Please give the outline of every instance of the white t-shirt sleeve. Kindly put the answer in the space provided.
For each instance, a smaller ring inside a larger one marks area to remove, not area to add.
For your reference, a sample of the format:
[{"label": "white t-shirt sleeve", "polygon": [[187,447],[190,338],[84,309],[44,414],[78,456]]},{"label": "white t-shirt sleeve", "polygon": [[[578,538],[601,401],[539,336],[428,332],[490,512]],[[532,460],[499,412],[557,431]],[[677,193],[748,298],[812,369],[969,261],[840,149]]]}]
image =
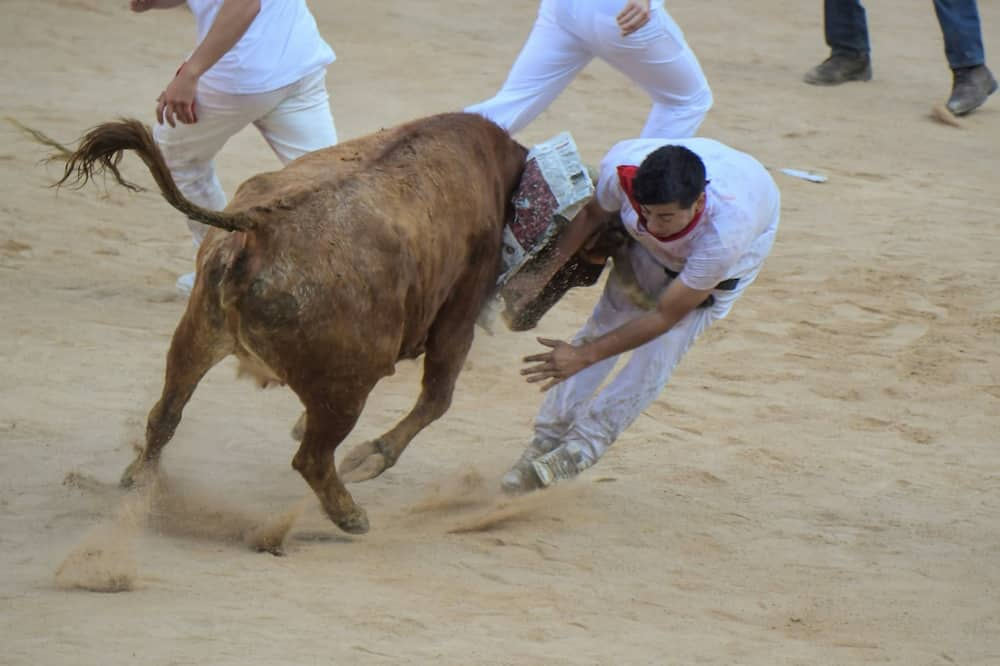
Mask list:
[{"label": "white t-shirt sleeve", "polygon": [[618,212],[626,202],[627,198],[620,185],[618,173],[619,160],[617,156],[617,151],[613,148],[602,160],[599,170],[599,175],[595,195],[600,206],[607,212]]}]

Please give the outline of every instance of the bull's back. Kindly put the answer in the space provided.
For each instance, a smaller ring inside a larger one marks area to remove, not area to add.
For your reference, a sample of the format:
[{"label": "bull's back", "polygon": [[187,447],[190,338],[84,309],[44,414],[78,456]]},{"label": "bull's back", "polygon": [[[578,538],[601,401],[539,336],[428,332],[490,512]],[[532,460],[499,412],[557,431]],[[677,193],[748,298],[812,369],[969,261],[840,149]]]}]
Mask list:
[{"label": "bull's back", "polygon": [[381,152],[356,176],[328,193],[335,203],[330,207],[334,215],[333,223],[318,231],[339,247],[345,235],[354,240],[346,249],[345,262],[378,291],[369,296],[380,301],[380,309],[391,309],[401,333],[400,345],[405,356],[418,352],[441,306],[458,293],[480,293],[479,285],[465,283],[473,268],[486,263],[499,271],[502,230],[512,193],[520,177],[526,151],[495,125],[477,116],[454,114],[434,117],[404,126],[391,142],[381,145]]},{"label": "bull's back", "polygon": [[377,357],[418,354],[440,307],[459,290],[477,286],[460,284],[472,265],[486,261],[498,266],[501,233],[509,198],[519,178],[526,151],[492,123],[473,115],[449,114],[425,119],[304,156],[279,172],[257,176],[241,187],[231,207],[255,207],[266,212],[268,219],[257,231],[231,235],[222,242],[229,302],[239,310],[240,325],[257,337],[278,336],[330,338],[323,343],[346,348],[370,347]]}]

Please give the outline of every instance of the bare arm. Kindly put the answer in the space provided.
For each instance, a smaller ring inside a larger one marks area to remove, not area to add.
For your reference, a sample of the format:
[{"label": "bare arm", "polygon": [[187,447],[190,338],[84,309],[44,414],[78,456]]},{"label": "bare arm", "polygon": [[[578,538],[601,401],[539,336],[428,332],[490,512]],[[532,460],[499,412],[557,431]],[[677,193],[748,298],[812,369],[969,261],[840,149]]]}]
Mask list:
[{"label": "bare arm", "polygon": [[537,364],[524,369],[521,374],[527,376],[527,382],[547,382],[541,389],[546,390],[591,365],[605,359],[634,349],[666,333],[690,312],[708,297],[712,290],[694,290],[675,278],[660,297],[656,309],[640,316],[596,339],[576,346],[557,340],[538,338],[539,343],[551,348],[550,352],[525,357],[524,362]]},{"label": "bare arm", "polygon": [[194,100],[198,79],[233,47],[247,31],[260,10],[261,0],[225,0],[207,34],[191,56],[182,66],[158,100],[157,119],[160,123],[166,122],[175,127],[175,119],[187,124],[197,122],[194,109]]},{"label": "bare arm", "polygon": [[193,72],[195,76],[199,77],[210,68],[238,42],[246,32],[260,11],[262,0],[225,0],[206,36],[185,64],[184,68]]},{"label": "bare arm", "polygon": [[613,214],[606,211],[600,206],[596,196],[583,207],[563,234],[558,238],[555,249],[560,261],[560,266],[582,248],[588,240],[611,220]]}]

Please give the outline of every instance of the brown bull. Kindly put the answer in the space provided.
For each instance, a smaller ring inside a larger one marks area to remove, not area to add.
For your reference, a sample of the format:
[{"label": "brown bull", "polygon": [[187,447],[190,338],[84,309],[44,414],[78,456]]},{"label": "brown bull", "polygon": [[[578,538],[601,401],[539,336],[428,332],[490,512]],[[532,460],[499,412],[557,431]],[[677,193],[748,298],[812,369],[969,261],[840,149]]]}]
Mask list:
[{"label": "brown bull", "polygon": [[[125,486],[156,463],[180,420],[183,409],[204,374],[227,355],[236,354],[243,368],[262,380],[287,384],[306,407],[300,425],[301,443],[292,463],[311,486],[331,520],[348,533],[366,533],[369,521],[344,486],[334,466],[334,451],[354,426],[374,385],[393,371],[396,361],[424,355],[422,389],[414,408],[391,431],[350,451],[339,471],[351,480],[371,478],[393,465],[414,436],[448,409],[457,377],[471,345],[476,318],[493,289],[499,272],[502,228],[512,213],[510,200],[522,172],[527,151],[495,125],[475,115],[445,114],[420,120],[304,156],[282,170],[254,176],[241,185],[225,212],[210,211],[190,203],[178,190],[147,128],[136,120],[107,123],[90,131],[69,159],[64,178],[82,184],[103,168],[128,188],[117,169],[123,150],[133,150],[145,161],[167,202],[194,220],[234,233],[210,232],[199,250],[196,283],[170,346],[162,395],[148,416],[145,448],[122,476]],[[520,317],[519,328],[530,327],[567,287],[567,267],[559,277],[564,286],[544,293]]]}]

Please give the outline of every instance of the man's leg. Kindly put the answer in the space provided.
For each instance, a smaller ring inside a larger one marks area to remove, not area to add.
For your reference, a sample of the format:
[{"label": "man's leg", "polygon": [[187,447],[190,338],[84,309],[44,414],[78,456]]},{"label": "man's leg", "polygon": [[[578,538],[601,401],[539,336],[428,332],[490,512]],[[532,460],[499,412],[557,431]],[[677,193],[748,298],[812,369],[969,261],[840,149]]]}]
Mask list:
[{"label": "man's leg", "polygon": [[[215,170],[214,157],[225,142],[236,131],[220,128],[219,133],[203,132],[208,125],[199,126],[204,116],[199,108],[199,122],[194,125],[179,125],[175,128],[158,124],[153,127],[153,135],[164,157],[173,178],[183,195],[197,205],[214,210],[222,210],[227,204],[227,199]],[[195,248],[200,245],[209,227],[188,218],[187,223],[192,235]],[[203,141],[198,141],[197,137],[207,135]],[[188,130],[197,127],[196,131]]]},{"label": "man's leg", "polygon": [[[509,492],[524,492],[538,487],[537,479],[531,469],[531,462],[561,445],[579,411],[591,398],[614,367],[619,357],[611,357],[591,366],[555,386],[546,393],[535,420],[533,440],[501,480],[502,489]],[[573,339],[573,343],[598,337],[629,319],[623,315],[617,323],[601,312],[611,312],[611,306],[606,301],[607,285],[605,291],[589,320]]]},{"label": "man's leg", "polygon": [[325,84],[326,70],[322,69],[279,91],[282,97],[276,108],[253,122],[284,165],[309,152],[337,144],[337,135],[329,104],[329,97]]},{"label": "man's leg", "polygon": [[[501,482],[503,489],[509,492],[522,492],[538,488],[540,484],[530,465],[537,458],[561,445],[565,436],[606,378],[612,371],[619,357],[611,357],[591,366],[555,386],[546,393],[535,421],[533,440],[523,452],[518,460],[504,476]],[[644,310],[630,301],[625,287],[616,272],[612,272],[605,285],[604,290],[589,319],[573,339],[574,344],[601,336],[641,314]],[[660,288],[666,282],[662,268],[656,268]]]},{"label": "man's leg", "polygon": [[[613,369],[619,357],[610,357],[589,367],[557,385],[547,392],[535,420],[534,429],[536,438],[560,442],[570,430],[577,414],[581,409],[593,396],[604,380]],[[576,343],[585,337],[579,334],[572,342]]]},{"label": "man's leg", "polygon": [[711,92],[706,89],[706,98],[694,105],[681,107],[658,102],[654,102],[640,135],[641,138],[688,138],[696,136],[698,130],[712,104]]},{"label": "man's leg", "polygon": [[652,98],[653,105],[641,134],[642,138],[684,138],[694,136],[713,102],[712,94],[699,62],[687,44],[680,28],[662,7],[654,9],[648,24],[634,34],[623,37],[613,20],[595,21],[595,53],[638,85]]},{"label": "man's leg", "polygon": [[865,81],[871,79],[870,43],[865,10],[862,4],[857,0],[824,0],[824,28],[826,42],[831,50],[831,57],[805,74],[804,81],[814,85],[835,85],[849,81]]},{"label": "man's leg", "polygon": [[[652,403],[665,387],[674,369],[699,334],[715,320],[710,309],[694,310],[666,334],[636,349],[620,372],[586,406],[584,413],[576,420],[572,429],[565,437],[563,447],[575,464],[571,476],[593,465],[601,457],[624,430]],[[541,478],[546,486],[561,475],[555,473],[551,479]]]},{"label": "man's leg", "polygon": [[[225,208],[227,200],[215,170],[214,158],[228,139],[252,121],[261,108],[261,95],[234,96],[214,91],[201,86],[196,93],[197,122],[189,125],[178,123],[176,127],[158,123],[153,129],[153,136],[180,191],[191,201],[203,207],[216,210]],[[188,218],[187,222],[196,249],[200,245],[210,227]],[[179,276],[175,286],[181,293],[191,293],[195,279],[195,271]]]},{"label": "man's leg", "polygon": [[657,397],[667,384],[676,366],[698,336],[714,322],[725,317],[737,299],[756,277],[756,273],[743,279],[735,291],[714,291],[715,303],[710,307],[692,311],[666,334],[634,350],[626,365],[596,396],[580,409],[572,427],[560,447],[532,462],[539,485],[547,486],[559,480],[571,478],[596,463],[618,437]]},{"label": "man's leg", "polygon": [[[175,127],[160,123],[153,127],[153,136],[180,191],[193,202],[205,208],[220,210],[226,206],[227,200],[215,171],[214,158],[229,138],[255,119],[268,103],[266,95],[230,95],[199,87],[196,97],[197,122],[192,124],[179,124]],[[192,220],[187,220],[196,246],[200,245],[208,227]]]},{"label": "man's leg", "polygon": [[855,55],[870,54],[870,43],[865,9],[859,0],[824,0],[824,27],[826,43],[830,48],[832,53],[842,53],[846,52]]},{"label": "man's leg", "polygon": [[934,7],[942,32],[947,60],[953,72],[953,89],[946,106],[956,115],[964,115],[981,106],[991,94],[997,90],[997,82],[986,66],[978,9],[975,0],[934,0]]},{"label": "man's leg", "polygon": [[528,38],[510,71],[501,89],[493,98],[467,107],[465,112],[481,114],[513,134],[524,128],[552,103],[592,57],[581,40],[558,25],[550,3],[543,2],[538,17]]}]

